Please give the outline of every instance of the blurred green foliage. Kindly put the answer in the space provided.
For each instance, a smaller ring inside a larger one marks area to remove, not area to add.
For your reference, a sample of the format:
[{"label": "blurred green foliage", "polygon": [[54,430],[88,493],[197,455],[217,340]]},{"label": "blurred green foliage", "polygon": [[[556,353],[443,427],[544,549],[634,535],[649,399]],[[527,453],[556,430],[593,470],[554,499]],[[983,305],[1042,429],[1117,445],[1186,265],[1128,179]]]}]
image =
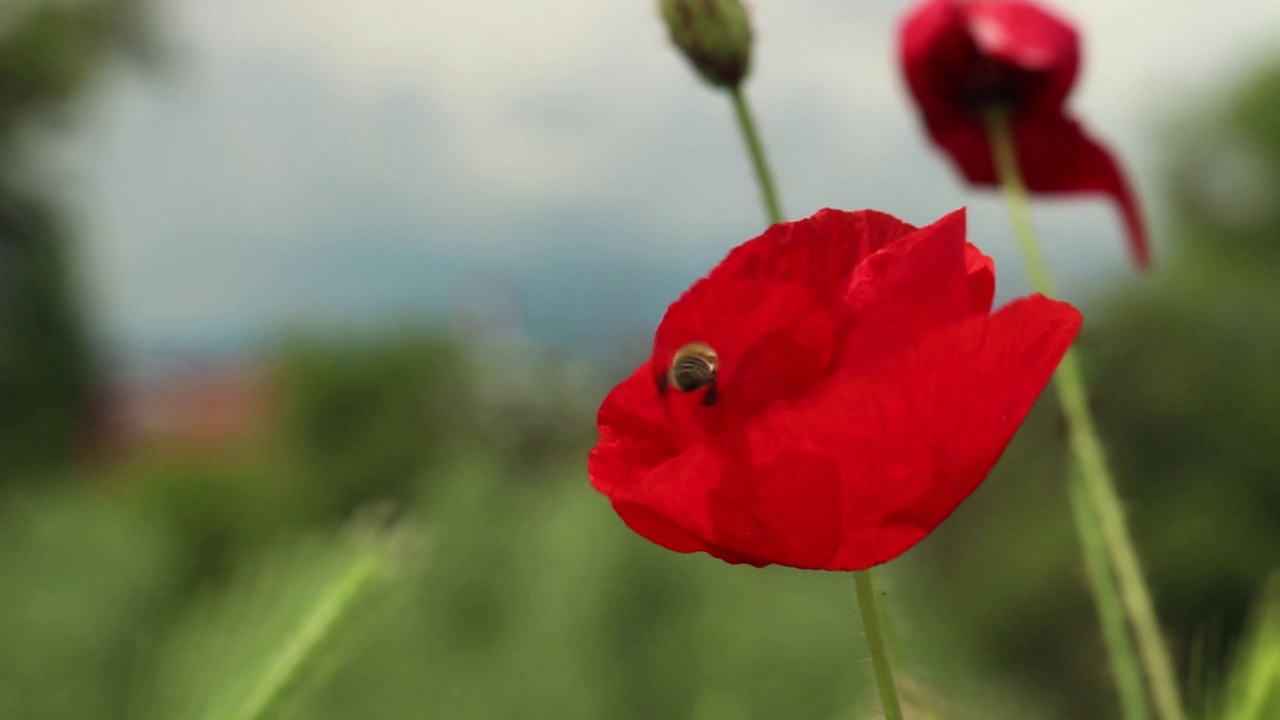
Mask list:
[{"label": "blurred green foliage", "polygon": [[365,501],[381,497],[403,503],[410,500],[418,478],[432,462],[439,462],[451,446],[475,430],[472,378],[460,348],[447,337],[407,331],[358,341],[297,340],[289,345],[278,361],[283,406],[280,430],[285,451],[301,463],[299,471],[324,492],[311,495],[317,514],[338,518]]},{"label": "blurred green foliage", "polygon": [[[113,466],[66,469],[87,411],[91,362],[68,279],[71,241],[46,193],[31,184],[20,138],[59,117],[114,52],[146,46],[139,4],[128,0],[9,4],[0,13],[0,591],[0,717],[29,719],[190,717],[234,705],[299,642],[299,628],[364,569],[410,562],[386,598],[342,607],[343,645],[289,671],[286,716],[313,718],[633,718],[863,720],[874,712],[850,579],[840,575],[728,566],[707,557],[674,555],[634,537],[587,485],[583,457],[593,438],[592,413],[606,385],[581,359],[533,352],[509,342],[406,327],[360,337],[296,338],[268,357],[280,403],[271,430],[250,447],[222,458],[134,455]],[[1154,587],[1184,666],[1200,662],[1222,720],[1270,718],[1277,640],[1274,610],[1259,610],[1254,639],[1236,652],[1236,640],[1280,545],[1280,414],[1280,282],[1280,67],[1277,63],[1195,118],[1172,143],[1169,173],[1175,235],[1156,277],[1106,298],[1085,330],[1095,400]],[[1060,425],[1048,398],[1035,412],[991,480],[932,537],[886,572],[904,683],[949,718],[1075,719],[1113,716],[1115,701],[1067,510]],[[360,509],[386,501],[399,522],[426,529],[426,552],[403,558],[383,544],[359,544],[340,531]]]},{"label": "blurred green foliage", "polygon": [[71,114],[77,100],[120,53],[143,54],[155,46],[145,24],[144,0],[83,0],[76,2],[43,2],[20,0],[0,6],[0,409],[0,483],[64,463],[82,441],[91,412],[93,364],[73,283],[73,240],[35,166],[40,136]]},{"label": "blurred green foliage", "polygon": [[1144,292],[1120,297],[1097,330],[1095,386],[1104,431],[1121,440],[1114,451],[1117,469],[1131,480],[1135,534],[1150,556],[1148,567],[1167,622],[1186,652],[1197,636],[1214,626],[1225,654],[1242,629],[1261,584],[1280,562],[1280,450],[1274,442],[1280,435],[1280,331],[1280,84],[1280,61],[1258,69],[1179,130],[1181,152],[1171,155],[1169,189],[1178,229],[1163,278]]},{"label": "blurred green foliage", "polygon": [[[605,501],[572,482],[513,484],[491,464],[474,460],[440,470],[443,486],[426,520],[430,535],[429,565],[414,611],[379,636],[315,700],[305,717],[614,718],[691,717],[696,705],[728,699],[745,706],[718,718],[775,716],[833,718],[857,698],[860,652],[848,603],[849,579],[793,572],[745,573],[705,557],[680,557],[637,541],[611,514]],[[560,467],[549,473],[556,478],[581,477],[581,469]]]},{"label": "blurred green foliage", "polygon": [[290,542],[247,564],[227,587],[186,608],[158,646],[144,655],[131,694],[128,717],[161,720],[169,718],[224,718],[228,720],[262,720],[290,715],[352,648],[349,642],[369,635],[370,625],[403,614],[404,591],[414,571],[421,567],[416,529],[404,523],[391,523],[376,513],[365,513],[341,530]]},{"label": "blurred green foliage", "polygon": [[68,275],[67,237],[58,219],[42,202],[32,200],[25,194],[5,185],[0,176],[0,405],[5,411],[0,416],[0,482],[35,470],[58,466],[77,449],[88,413],[91,390],[89,353],[77,300]]},{"label": "blurred green foliage", "polygon": [[15,143],[19,135],[48,127],[49,122],[63,119],[74,107],[74,101],[86,91],[115,57],[122,56],[145,60],[155,57],[158,50],[157,38],[149,23],[151,15],[150,0],[9,0],[0,10],[0,105],[0,163],[8,167],[22,148]]},{"label": "blurred green foliage", "polygon": [[165,534],[175,561],[169,571],[180,585],[192,590],[205,583],[226,579],[236,565],[260,548],[318,525],[308,510],[313,502],[295,470],[268,457],[229,458],[220,461],[196,460],[143,456],[124,465],[97,472],[88,481],[116,488],[115,493],[136,509],[141,521],[157,527]]},{"label": "blurred green foliage", "polygon": [[1256,607],[1249,633],[1244,639],[1224,680],[1211,690],[1204,716],[1226,720],[1267,720],[1280,716],[1280,576],[1276,576],[1267,587]]},{"label": "blurred green foliage", "polygon": [[172,538],[142,520],[137,509],[108,495],[70,484],[52,489],[25,489],[0,495],[0,659],[0,718],[123,718],[130,681],[130,658],[147,642],[174,601]]}]

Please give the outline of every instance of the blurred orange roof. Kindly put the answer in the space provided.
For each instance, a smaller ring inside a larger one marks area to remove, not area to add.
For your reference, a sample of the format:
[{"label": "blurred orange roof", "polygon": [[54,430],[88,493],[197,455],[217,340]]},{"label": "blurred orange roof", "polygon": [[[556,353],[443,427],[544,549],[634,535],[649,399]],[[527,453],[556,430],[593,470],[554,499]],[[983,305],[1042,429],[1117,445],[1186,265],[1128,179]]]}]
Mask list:
[{"label": "blurred orange roof", "polygon": [[275,397],[268,373],[258,366],[235,364],[183,369],[160,376],[114,383],[103,389],[97,409],[91,443],[93,456],[114,458],[155,451],[180,454],[219,455],[243,449],[268,429],[275,409]]}]

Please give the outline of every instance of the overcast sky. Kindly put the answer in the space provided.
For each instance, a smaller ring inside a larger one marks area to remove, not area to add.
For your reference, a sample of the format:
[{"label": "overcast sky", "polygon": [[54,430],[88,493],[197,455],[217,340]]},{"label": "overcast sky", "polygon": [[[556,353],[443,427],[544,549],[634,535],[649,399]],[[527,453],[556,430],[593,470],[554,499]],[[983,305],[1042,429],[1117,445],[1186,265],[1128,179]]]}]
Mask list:
[{"label": "overcast sky", "polygon": [[[176,64],[162,78],[113,77],[76,145],[74,181],[67,186],[84,231],[84,264],[97,316],[110,339],[190,344],[266,332],[282,323],[321,317],[361,319],[448,307],[499,282],[517,289],[544,326],[573,325],[590,335],[596,308],[611,304],[642,326],[656,322],[664,302],[733,245],[759,232],[763,217],[726,98],[702,85],[670,47],[651,0],[323,0],[160,0],[161,22],[177,51]],[[755,0],[756,69],[748,85],[776,169],[786,212],[795,218],[825,206],[879,208],[921,224],[968,204],[972,239],[998,258],[1004,296],[1022,289],[1001,207],[991,195],[967,192],[942,158],[923,142],[896,65],[896,22],[908,3],[879,0]],[[1280,3],[1270,0],[1062,0],[1051,5],[1078,22],[1086,37],[1084,71],[1072,104],[1094,130],[1122,153],[1149,204],[1155,203],[1162,133],[1168,123],[1280,41]],[[1102,200],[1038,204],[1037,219],[1051,245],[1051,257],[1074,279],[1129,275],[1119,222]],[[1153,216],[1158,263],[1161,220]]]}]

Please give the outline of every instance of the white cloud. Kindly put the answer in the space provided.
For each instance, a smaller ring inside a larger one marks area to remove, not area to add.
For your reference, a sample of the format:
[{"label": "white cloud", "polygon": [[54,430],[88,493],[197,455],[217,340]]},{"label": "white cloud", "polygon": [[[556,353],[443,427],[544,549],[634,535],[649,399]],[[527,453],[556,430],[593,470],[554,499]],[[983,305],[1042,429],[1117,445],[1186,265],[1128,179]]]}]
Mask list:
[{"label": "white cloud", "polygon": [[[462,257],[498,261],[512,253],[566,252],[563,240],[544,233],[582,216],[648,230],[649,244],[624,251],[657,256],[715,254],[759,228],[757,197],[726,100],[700,84],[669,45],[651,0],[494,0],[461,3],[434,0],[175,0],[165,8],[185,57],[168,86],[121,83],[108,118],[87,136],[84,221],[102,314],[113,328],[165,328],[175,333],[268,320],[332,299],[335,282],[379,283],[376,273],[301,281],[296,274],[367,250],[427,267]],[[758,58],[750,87],[791,215],[825,206],[878,207],[923,222],[965,202],[975,205],[972,224],[999,257],[1009,252],[1000,206],[961,187],[947,164],[923,143],[897,73],[895,25],[906,3],[754,0]],[[1280,6],[1268,0],[1241,0],[1229,9],[1209,0],[1063,0],[1055,5],[1085,28],[1087,58],[1076,106],[1103,135],[1121,146],[1141,181],[1150,179],[1154,124],[1211,85],[1211,80],[1255,57],[1280,30]],[[1085,201],[1037,208],[1046,235],[1063,241],[1050,252],[1080,275],[1126,266],[1119,228],[1107,204]]]}]

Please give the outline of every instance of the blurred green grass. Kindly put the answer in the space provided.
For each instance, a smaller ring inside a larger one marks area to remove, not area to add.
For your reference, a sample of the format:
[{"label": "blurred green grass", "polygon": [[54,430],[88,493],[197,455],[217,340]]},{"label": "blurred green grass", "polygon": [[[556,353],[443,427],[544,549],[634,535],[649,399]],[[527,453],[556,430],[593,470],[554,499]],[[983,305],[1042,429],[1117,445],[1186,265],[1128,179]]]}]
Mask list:
[{"label": "blurred green grass", "polygon": [[[476,456],[436,473],[430,511],[409,512],[428,530],[428,565],[399,602],[385,608],[358,648],[294,713],[298,717],[690,717],[693,707],[727,698],[751,716],[835,717],[855,703],[864,670],[847,578],[786,571],[758,572],[724,566],[706,557],[677,557],[641,542],[618,523],[605,503],[579,483],[549,482],[515,486]],[[8,718],[128,717],[129,691],[161,684],[218,686],[232,669],[215,662],[225,653],[209,642],[210,666],[186,659],[195,676],[175,675],[173,666],[124,660],[191,631],[191,615],[213,595],[238,586],[236,571],[224,582],[184,587],[174,581],[190,539],[133,504],[63,493],[39,500],[11,499],[3,504],[6,554],[0,605],[6,626],[0,660],[6,670],[0,683],[0,705]],[[230,626],[269,627],[280,624],[256,615],[299,604],[285,598],[266,611],[251,603]],[[301,579],[278,587],[283,596],[306,595],[307,572],[292,566],[282,573]],[[233,565],[255,567],[278,542],[243,552]]]}]

